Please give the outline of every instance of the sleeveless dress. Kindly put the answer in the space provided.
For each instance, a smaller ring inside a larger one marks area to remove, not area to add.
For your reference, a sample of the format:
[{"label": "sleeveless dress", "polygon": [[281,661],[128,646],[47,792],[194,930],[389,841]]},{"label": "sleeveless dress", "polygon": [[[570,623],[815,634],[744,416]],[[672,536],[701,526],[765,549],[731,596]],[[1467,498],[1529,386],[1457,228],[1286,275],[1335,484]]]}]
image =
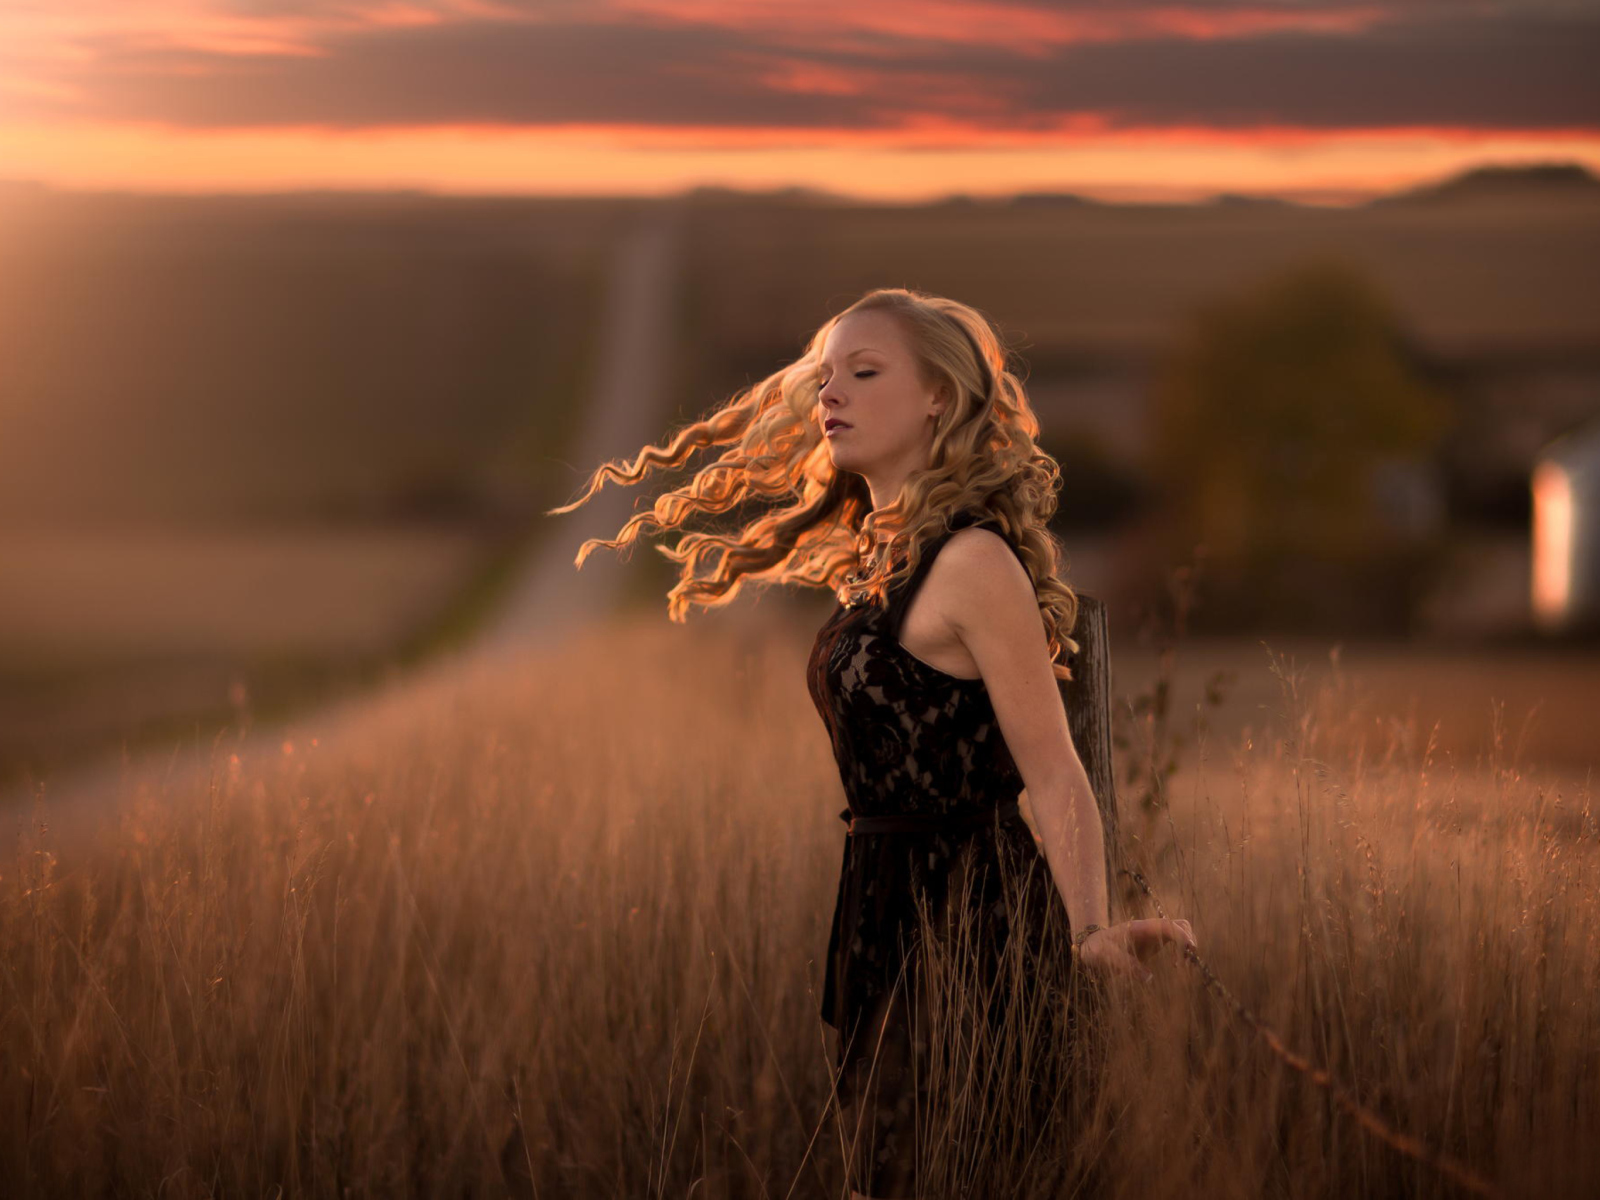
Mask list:
[{"label": "sleeveless dress", "polygon": [[[827,955],[821,1018],[838,1032],[835,1091],[845,1128],[852,1187],[874,1197],[913,1195],[925,1131],[929,1068],[928,1005],[919,959],[919,902],[938,928],[949,930],[964,908],[967,924],[962,959],[990,991],[989,1025],[997,1029],[1018,974],[1001,981],[1007,948],[1016,934],[1027,978],[1049,988],[1058,1006],[1069,993],[1076,1001],[1067,912],[1033,833],[1015,805],[1024,783],[1010,754],[982,680],[957,677],[920,660],[898,642],[903,617],[937,555],[956,530],[977,524],[997,528],[990,519],[963,511],[924,549],[916,570],[889,595],[887,604],[837,605],[818,633],[807,666],[808,689],[829,734],[849,806],[839,814],[848,827]],[[1059,1098],[1060,1080],[1040,1079],[1033,1104],[1047,1108]]]}]

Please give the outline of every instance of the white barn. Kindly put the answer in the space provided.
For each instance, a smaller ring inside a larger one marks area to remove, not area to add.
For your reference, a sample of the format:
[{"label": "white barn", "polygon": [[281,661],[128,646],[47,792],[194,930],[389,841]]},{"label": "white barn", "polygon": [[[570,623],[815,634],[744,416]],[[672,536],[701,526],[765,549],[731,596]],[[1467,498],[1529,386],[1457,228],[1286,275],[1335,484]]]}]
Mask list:
[{"label": "white barn", "polygon": [[1556,438],[1541,450],[1531,475],[1532,507],[1532,548],[1530,594],[1534,623],[1542,632],[1557,633],[1600,627],[1600,421],[1591,421]]}]

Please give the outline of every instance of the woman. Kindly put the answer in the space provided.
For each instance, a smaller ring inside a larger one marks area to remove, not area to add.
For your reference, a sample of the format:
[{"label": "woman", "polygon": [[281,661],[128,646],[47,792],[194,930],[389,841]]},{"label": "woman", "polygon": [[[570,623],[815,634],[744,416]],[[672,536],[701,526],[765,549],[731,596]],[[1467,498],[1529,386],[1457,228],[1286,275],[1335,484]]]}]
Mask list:
[{"label": "woman", "polygon": [[[1058,546],[1047,528],[1060,480],[1056,464],[1036,447],[1037,421],[991,324],[969,305],[907,289],[873,290],[817,330],[802,357],[627,464],[603,464],[571,511],[608,479],[636,484],[654,467],[681,467],[698,450],[724,446],[720,457],[628,521],[616,539],[584,542],[577,563],[597,545],[630,546],[648,526],[665,531],[754,502],[765,509],[730,533],[689,532],[664,553],[683,569],[669,596],[669,617],[682,621],[691,602],[713,607],[731,601],[746,579],[828,587],[840,600],[818,634],[808,665],[808,688],[828,730],[849,806],[841,815],[849,827],[827,958],[821,1015],[838,1033],[837,1086],[854,1198],[913,1195],[933,1056],[934,1009],[949,1013],[951,995],[978,996],[991,1034],[1021,993],[1000,982],[1013,928],[1029,979],[1081,964],[1095,981],[1121,976],[1150,979],[1142,962],[1167,942],[1196,944],[1187,920],[1109,921],[1102,824],[1086,774],[1072,744],[1056,680],[1072,678],[1062,653],[1073,652],[1077,597],[1057,578]],[[934,987],[935,964],[962,963],[964,992]],[[1016,806],[1025,787],[1037,838]]]}]

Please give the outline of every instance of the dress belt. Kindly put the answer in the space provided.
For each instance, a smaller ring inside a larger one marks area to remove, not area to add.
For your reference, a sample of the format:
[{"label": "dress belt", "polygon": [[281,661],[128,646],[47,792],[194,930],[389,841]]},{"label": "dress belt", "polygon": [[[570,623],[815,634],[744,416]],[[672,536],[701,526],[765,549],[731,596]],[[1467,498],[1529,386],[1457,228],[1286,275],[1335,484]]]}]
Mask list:
[{"label": "dress belt", "polygon": [[996,821],[1003,822],[1021,811],[1018,798],[1012,798],[992,810],[975,814],[954,816],[938,814],[896,814],[876,816],[856,816],[847,808],[838,815],[847,823],[847,834],[874,833],[954,833],[974,832]]}]

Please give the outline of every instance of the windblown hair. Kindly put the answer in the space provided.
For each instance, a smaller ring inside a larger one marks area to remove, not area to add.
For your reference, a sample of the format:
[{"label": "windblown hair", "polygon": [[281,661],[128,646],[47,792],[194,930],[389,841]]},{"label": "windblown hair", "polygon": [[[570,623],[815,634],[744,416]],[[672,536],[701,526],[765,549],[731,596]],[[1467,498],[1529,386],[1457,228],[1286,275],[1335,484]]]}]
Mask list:
[{"label": "windblown hair", "polygon": [[[668,597],[668,618],[681,623],[691,602],[710,609],[731,602],[746,581],[817,586],[882,602],[894,586],[916,569],[923,547],[964,510],[993,515],[1015,546],[1033,582],[1056,678],[1072,679],[1062,652],[1076,653],[1077,596],[1057,575],[1065,552],[1048,527],[1061,483],[1058,464],[1035,444],[1040,428],[1021,381],[1007,366],[1007,353],[989,319],[963,303],[910,289],[881,287],[867,293],[816,331],[801,358],[735,395],[711,415],[681,428],[658,446],[647,446],[632,460],[601,464],[578,499],[548,512],[566,513],[585,503],[607,480],[635,485],[656,469],[682,469],[698,451],[725,446],[718,458],[697,468],[689,481],[657,497],[649,511],[635,512],[614,539],[585,540],[574,562],[580,566],[595,546],[631,547],[647,529],[678,531],[698,516],[722,515],[749,503],[765,506],[733,533],[689,532],[659,551],[683,569]],[[896,502],[875,511],[863,477],[834,469],[817,420],[819,361],[828,333],[847,313],[883,310],[899,317],[925,386],[948,383],[952,400],[937,417],[929,467],[909,475]]]}]

